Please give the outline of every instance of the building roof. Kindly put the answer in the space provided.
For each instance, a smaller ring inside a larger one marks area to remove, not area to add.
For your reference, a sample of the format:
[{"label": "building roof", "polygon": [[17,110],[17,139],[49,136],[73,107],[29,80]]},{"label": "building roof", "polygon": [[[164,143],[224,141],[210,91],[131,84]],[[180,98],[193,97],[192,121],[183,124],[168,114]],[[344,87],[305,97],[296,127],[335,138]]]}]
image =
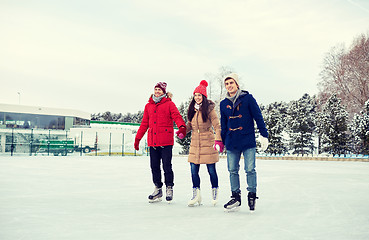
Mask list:
[{"label": "building roof", "polygon": [[36,114],[43,115],[64,116],[72,117],[76,117],[84,119],[91,119],[91,117],[90,113],[85,112],[77,110],[67,109],[54,108],[35,106],[18,105],[12,104],[1,104],[0,102],[0,112],[17,113]]}]

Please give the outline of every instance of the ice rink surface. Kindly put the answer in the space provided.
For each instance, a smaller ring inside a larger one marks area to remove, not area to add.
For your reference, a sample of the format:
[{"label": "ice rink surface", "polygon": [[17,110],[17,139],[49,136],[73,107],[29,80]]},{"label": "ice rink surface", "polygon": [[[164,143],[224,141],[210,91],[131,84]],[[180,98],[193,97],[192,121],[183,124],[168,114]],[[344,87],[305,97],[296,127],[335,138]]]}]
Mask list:
[{"label": "ice rink surface", "polygon": [[191,198],[192,190],[189,164],[186,157],[173,157],[173,167],[175,175],[174,198],[173,202],[148,203],[147,197],[153,190],[149,165],[149,157],[84,157],[70,156],[66,157],[18,156],[8,157],[0,156],[0,240],[70,240],[161,239],[236,239],[265,240],[328,239],[369,239],[369,163],[361,162],[286,161],[268,160],[257,160],[258,198],[255,213],[248,212],[244,171],[240,171],[243,203],[239,212],[225,213],[222,205],[229,200],[230,194],[229,178],[226,166],[226,159],[221,159],[217,166],[220,189],[219,203],[215,207],[211,205],[211,190],[209,177],[205,166],[201,166],[200,171],[203,205],[198,207],[187,207],[187,202]]}]

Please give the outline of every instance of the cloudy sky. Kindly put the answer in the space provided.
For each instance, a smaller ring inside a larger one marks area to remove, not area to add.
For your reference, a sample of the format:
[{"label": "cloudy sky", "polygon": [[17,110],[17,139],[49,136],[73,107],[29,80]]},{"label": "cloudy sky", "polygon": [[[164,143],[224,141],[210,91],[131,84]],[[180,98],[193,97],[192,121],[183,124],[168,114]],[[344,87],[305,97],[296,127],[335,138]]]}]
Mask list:
[{"label": "cloudy sky", "polygon": [[259,103],[268,104],[277,101],[287,101],[299,99],[304,93],[315,94],[324,56],[333,47],[343,42],[347,48],[358,34],[369,34],[369,1],[365,0],[218,0],[188,0],[184,1],[166,0],[99,0],[71,0],[59,1],[37,0],[0,0],[0,103],[17,104],[82,110],[91,113],[110,111],[116,113],[136,112],[143,109],[158,80],[168,82],[168,90],[174,94],[173,101],[178,105],[188,99],[197,85],[209,73],[216,74],[221,66],[233,68],[241,77],[244,88],[252,93]]}]

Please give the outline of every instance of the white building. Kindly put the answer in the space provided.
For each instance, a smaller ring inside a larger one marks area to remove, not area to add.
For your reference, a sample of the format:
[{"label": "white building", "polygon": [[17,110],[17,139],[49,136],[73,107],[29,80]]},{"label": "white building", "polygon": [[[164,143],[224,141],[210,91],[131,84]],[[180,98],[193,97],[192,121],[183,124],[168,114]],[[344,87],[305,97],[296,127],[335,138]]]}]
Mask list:
[{"label": "white building", "polygon": [[63,138],[70,129],[76,127],[90,127],[90,114],[82,111],[67,109],[52,108],[35,106],[31,106],[7,104],[0,104],[0,152],[10,152],[14,150],[18,152],[29,152],[32,147],[31,143],[41,139],[52,135],[54,139]]}]

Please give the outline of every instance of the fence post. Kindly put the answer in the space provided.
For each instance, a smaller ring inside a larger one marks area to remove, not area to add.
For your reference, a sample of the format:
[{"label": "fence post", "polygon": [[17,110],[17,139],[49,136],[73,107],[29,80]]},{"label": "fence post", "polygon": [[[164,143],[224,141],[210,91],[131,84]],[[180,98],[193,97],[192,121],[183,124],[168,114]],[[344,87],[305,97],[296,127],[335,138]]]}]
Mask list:
[{"label": "fence post", "polygon": [[110,133],[109,146],[109,156],[111,156],[111,131]]},{"label": "fence post", "polygon": [[82,151],[83,147],[82,142],[83,135],[83,131],[81,131],[81,135],[80,146],[80,156],[82,156]]},{"label": "fence post", "polygon": [[149,149],[146,139],[145,141],[145,148],[147,156],[149,156]]},{"label": "fence post", "polygon": [[48,155],[49,157],[50,149],[50,137],[51,139],[50,132],[51,131],[49,128],[49,132],[48,145]]},{"label": "fence post", "polygon": [[122,135],[122,156],[124,156],[124,132]]},{"label": "fence post", "polygon": [[33,129],[31,129],[31,133],[30,146],[30,156],[32,156],[32,150],[33,136]]},{"label": "fence post", "polygon": [[65,156],[67,156],[67,143],[68,139],[67,132],[66,130],[66,135],[65,148]]},{"label": "fence post", "polygon": [[11,156],[13,156],[14,146],[14,126],[12,129],[12,135],[11,150]]},{"label": "fence post", "polygon": [[98,146],[98,134],[96,131],[95,145],[95,156],[97,156]]}]

